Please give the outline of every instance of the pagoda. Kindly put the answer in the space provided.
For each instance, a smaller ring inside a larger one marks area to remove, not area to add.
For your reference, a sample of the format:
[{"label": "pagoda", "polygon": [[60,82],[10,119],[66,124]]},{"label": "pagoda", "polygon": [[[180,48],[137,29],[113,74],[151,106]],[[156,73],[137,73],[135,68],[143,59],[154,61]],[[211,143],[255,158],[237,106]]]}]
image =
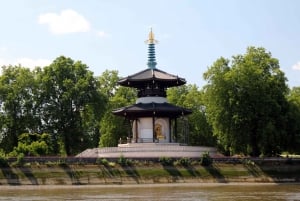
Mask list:
[{"label": "pagoda", "polygon": [[154,35],[151,28],[148,40],[144,41],[148,44],[148,60],[146,69],[137,73],[128,76],[119,80],[118,84],[122,86],[135,88],[137,91],[137,99],[135,104],[113,110],[113,114],[124,117],[132,122],[132,136],[130,136],[130,143],[178,143],[177,119],[193,113],[188,109],[168,103],[166,90],[171,87],[181,86],[186,83],[185,79],[165,72],[156,67],[155,44],[157,44],[157,40],[155,40]]}]

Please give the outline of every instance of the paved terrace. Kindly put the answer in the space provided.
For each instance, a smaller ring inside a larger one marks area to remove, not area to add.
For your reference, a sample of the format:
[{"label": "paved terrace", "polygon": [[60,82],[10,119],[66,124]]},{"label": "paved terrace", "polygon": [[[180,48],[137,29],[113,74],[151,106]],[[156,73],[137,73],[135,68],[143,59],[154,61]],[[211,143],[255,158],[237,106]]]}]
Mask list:
[{"label": "paved terrace", "polygon": [[146,158],[169,157],[174,157],[179,158],[183,157],[192,158],[201,157],[203,153],[208,152],[213,157],[218,154],[216,148],[212,147],[194,146],[186,146],[175,143],[165,143],[167,144],[159,143],[131,143],[129,144],[122,144],[117,147],[112,147],[98,148],[88,149],[81,153],[75,157],[84,157],[107,158],[117,158],[121,156],[121,155],[128,158]]}]

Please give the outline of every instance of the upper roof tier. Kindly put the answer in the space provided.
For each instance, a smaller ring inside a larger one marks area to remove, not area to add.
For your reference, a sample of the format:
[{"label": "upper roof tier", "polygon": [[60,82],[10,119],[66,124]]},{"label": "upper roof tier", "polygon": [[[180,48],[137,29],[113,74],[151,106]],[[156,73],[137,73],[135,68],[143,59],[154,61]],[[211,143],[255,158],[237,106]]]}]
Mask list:
[{"label": "upper roof tier", "polygon": [[185,79],[165,72],[156,68],[152,69],[149,68],[134,74],[126,77],[119,80],[118,83],[123,86],[139,88],[145,86],[145,84],[150,83],[152,84],[157,83],[167,88],[170,87],[183,85],[187,82],[186,81]]},{"label": "upper roof tier", "polygon": [[120,85],[129,87],[142,88],[146,86],[151,85],[158,84],[159,89],[160,88],[164,87],[165,88],[182,85],[186,83],[185,79],[165,72],[156,68],[157,62],[156,63],[155,50],[155,45],[159,42],[154,38],[154,34],[151,28],[149,35],[148,40],[144,41],[148,44],[148,60],[147,64],[148,68],[135,74],[129,76],[121,79],[118,82]]}]

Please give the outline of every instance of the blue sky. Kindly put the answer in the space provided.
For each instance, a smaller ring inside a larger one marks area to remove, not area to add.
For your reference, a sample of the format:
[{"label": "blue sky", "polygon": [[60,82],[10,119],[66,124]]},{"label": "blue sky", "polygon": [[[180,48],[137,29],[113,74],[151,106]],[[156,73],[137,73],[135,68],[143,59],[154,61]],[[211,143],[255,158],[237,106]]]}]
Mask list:
[{"label": "blue sky", "polygon": [[159,43],[156,47],[157,68],[185,78],[189,84],[195,84],[201,87],[206,83],[201,76],[215,60],[222,56],[228,58],[237,54],[244,54],[248,46],[265,47],[275,58],[279,59],[281,68],[288,79],[289,87],[300,86],[300,1],[293,0],[163,0],[41,0],[0,0],[0,65],[17,64],[30,67],[49,65],[57,56],[64,55],[87,64],[94,75],[100,75],[105,69],[118,70],[120,76],[126,76],[147,68],[147,46],[144,42],[147,38],[151,26]]}]

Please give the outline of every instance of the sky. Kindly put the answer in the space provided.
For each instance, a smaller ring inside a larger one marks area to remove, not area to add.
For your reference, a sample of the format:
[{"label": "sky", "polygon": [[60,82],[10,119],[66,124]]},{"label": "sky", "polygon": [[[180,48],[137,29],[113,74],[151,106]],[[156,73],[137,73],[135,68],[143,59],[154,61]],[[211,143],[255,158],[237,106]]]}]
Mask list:
[{"label": "sky", "polygon": [[248,46],[263,47],[279,60],[281,69],[285,74],[288,80],[287,84],[291,88],[300,85],[300,1],[296,0],[167,0],[27,0],[0,0],[0,65],[21,65],[25,67],[47,66],[56,58],[62,55],[69,57],[76,61],[79,60],[88,65],[90,70],[97,76],[101,75],[105,70],[118,70],[119,76],[124,77],[138,72],[147,68],[147,47],[146,42],[151,26],[156,37],[159,42],[156,46],[156,52],[157,68],[172,74],[185,78],[188,84],[195,84],[200,87],[206,84],[203,78],[203,74],[218,58],[223,57],[230,59],[236,54],[244,54]]}]

